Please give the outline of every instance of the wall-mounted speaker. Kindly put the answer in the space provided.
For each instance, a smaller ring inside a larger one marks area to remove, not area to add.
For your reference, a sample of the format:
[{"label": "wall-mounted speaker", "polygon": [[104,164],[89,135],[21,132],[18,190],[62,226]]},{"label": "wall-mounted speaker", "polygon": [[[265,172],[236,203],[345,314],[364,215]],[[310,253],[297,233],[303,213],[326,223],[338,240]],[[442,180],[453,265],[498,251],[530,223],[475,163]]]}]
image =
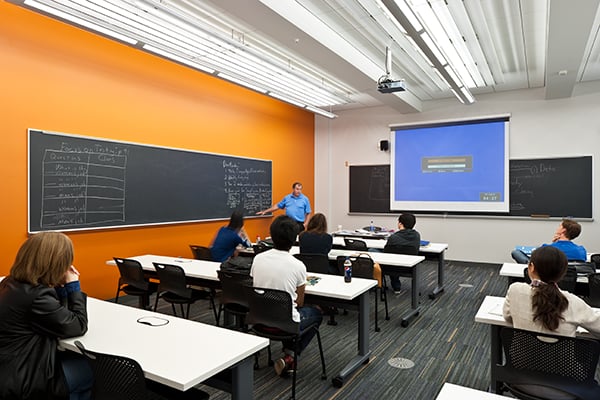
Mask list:
[{"label": "wall-mounted speaker", "polygon": [[381,140],[379,143],[379,147],[380,151],[388,151],[389,149],[389,141],[387,140]]}]

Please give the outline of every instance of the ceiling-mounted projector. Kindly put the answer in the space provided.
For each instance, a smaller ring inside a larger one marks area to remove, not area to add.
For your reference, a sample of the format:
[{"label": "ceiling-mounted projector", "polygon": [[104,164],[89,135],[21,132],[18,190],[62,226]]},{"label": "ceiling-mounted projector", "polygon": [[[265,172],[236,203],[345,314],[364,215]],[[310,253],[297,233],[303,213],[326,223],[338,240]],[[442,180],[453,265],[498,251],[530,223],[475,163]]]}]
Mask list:
[{"label": "ceiling-mounted projector", "polygon": [[392,60],[391,49],[388,47],[386,47],[386,74],[380,78],[377,83],[377,90],[381,93],[391,93],[405,91],[406,89],[405,81],[403,79],[397,80],[391,79],[391,72]]},{"label": "ceiling-mounted projector", "polygon": [[377,88],[379,92],[384,93],[391,93],[396,92],[405,91],[406,89],[405,81],[403,80],[394,81],[390,79],[382,80],[378,82]]}]

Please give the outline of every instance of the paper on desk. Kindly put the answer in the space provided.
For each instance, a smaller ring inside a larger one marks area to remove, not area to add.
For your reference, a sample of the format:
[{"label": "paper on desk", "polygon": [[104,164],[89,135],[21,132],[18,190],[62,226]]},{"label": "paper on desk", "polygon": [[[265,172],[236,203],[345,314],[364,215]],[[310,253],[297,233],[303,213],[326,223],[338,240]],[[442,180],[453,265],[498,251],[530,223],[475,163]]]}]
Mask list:
[{"label": "paper on desk", "polygon": [[488,312],[491,314],[496,315],[503,316],[503,302],[495,304]]}]

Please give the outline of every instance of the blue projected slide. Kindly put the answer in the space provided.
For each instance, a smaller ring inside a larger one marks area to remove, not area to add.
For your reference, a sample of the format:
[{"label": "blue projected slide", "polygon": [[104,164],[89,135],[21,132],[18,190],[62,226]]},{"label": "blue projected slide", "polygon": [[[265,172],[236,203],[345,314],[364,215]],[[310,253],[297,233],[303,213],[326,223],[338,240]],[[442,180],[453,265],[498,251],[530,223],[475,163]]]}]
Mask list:
[{"label": "blue projected slide", "polygon": [[470,121],[456,121],[448,123],[433,123],[417,126],[392,127],[391,200],[391,208],[395,210],[486,212],[509,212],[508,189],[508,116],[490,119]]}]

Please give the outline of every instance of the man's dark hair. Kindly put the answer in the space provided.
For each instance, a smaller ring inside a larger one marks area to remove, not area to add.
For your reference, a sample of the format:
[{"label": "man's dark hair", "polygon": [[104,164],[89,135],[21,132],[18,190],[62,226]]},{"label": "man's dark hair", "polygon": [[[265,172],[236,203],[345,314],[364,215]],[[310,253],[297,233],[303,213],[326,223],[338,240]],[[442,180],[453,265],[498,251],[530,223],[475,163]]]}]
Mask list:
[{"label": "man's dark hair", "polygon": [[289,251],[295,242],[298,231],[298,223],[286,215],[280,215],[272,223],[270,227],[270,235],[276,249],[285,251]]},{"label": "man's dark hair", "polygon": [[300,182],[294,182],[292,185],[292,189],[296,189],[295,188],[297,185],[302,186],[302,183]]},{"label": "man's dark hair", "polygon": [[416,218],[413,214],[409,213],[404,213],[399,216],[398,221],[399,222],[407,229],[411,229],[415,226],[416,222]]},{"label": "man's dark hair", "polygon": [[581,231],[581,225],[575,221],[570,219],[565,219],[562,221],[562,225],[565,230],[565,236],[570,240],[572,240],[576,238],[580,235]]},{"label": "man's dark hair", "polygon": [[235,210],[231,215],[228,227],[236,231],[240,230],[243,226],[243,214],[240,210]]}]

